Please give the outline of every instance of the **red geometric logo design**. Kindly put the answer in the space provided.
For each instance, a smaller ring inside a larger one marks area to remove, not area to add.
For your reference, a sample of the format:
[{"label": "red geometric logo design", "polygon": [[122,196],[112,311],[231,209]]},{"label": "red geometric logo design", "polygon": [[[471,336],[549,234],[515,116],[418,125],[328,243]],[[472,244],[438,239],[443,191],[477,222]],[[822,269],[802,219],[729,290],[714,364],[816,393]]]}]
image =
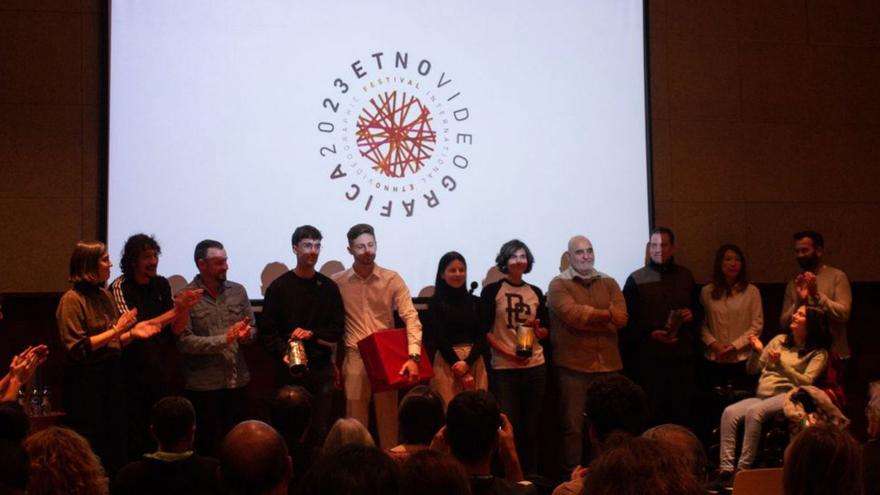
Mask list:
[{"label": "red geometric logo design", "polygon": [[390,92],[385,92],[372,99],[367,107],[363,108],[357,122],[357,142],[361,155],[373,163],[373,169],[389,177],[400,178],[419,171],[434,150],[433,146],[436,142],[436,132],[432,130],[430,111],[414,96],[408,96],[404,91],[399,98],[397,90]]}]

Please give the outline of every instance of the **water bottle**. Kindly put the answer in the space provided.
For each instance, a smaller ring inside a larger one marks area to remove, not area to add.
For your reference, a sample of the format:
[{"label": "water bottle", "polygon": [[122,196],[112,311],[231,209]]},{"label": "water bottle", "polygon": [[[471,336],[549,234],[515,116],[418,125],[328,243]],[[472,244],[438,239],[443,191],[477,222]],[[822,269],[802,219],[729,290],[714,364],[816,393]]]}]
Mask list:
[{"label": "water bottle", "polygon": [[42,393],[42,398],[40,408],[41,406],[41,411],[42,415],[48,415],[52,410],[51,402],[50,397],[50,391],[48,386],[44,386]]},{"label": "water bottle", "polygon": [[31,416],[42,416],[41,405],[42,401],[40,395],[40,391],[35,387],[32,392],[30,400],[30,412],[29,410]]},{"label": "water bottle", "polygon": [[24,386],[20,387],[17,393],[17,401],[22,410],[27,411],[27,405],[26,396],[24,388]]}]

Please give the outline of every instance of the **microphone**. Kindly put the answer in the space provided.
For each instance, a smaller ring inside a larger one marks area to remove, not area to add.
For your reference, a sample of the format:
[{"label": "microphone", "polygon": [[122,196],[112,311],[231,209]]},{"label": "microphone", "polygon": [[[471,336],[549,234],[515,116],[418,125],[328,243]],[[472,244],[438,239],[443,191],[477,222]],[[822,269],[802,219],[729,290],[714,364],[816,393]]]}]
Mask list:
[{"label": "microphone", "polygon": [[476,281],[472,281],[470,285],[470,287],[469,294],[473,295],[474,291],[479,287],[479,285]]}]

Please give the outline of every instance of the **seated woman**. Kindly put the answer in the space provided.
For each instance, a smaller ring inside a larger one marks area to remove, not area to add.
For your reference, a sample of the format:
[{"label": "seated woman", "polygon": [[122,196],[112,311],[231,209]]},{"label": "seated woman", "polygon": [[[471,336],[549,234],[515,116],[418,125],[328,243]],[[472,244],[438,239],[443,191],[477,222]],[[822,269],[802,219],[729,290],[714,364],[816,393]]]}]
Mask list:
[{"label": "seated woman", "polygon": [[92,450],[87,440],[73,430],[53,426],[32,435],[25,440],[24,446],[30,458],[30,469],[27,493],[38,495],[60,494],[79,495],[101,495],[109,493],[109,481],[101,462]]},{"label": "seated woman", "polygon": [[750,341],[754,351],[748,362],[749,372],[761,371],[756,397],[745,399],[729,406],[724,410],[721,420],[721,440],[719,474],[715,484],[719,486],[731,486],[733,478],[737,427],[744,419],[745,425],[742,449],[737,469],[749,469],[754,461],[760,437],[763,420],[772,416],[783,409],[787,392],[799,386],[812,384],[823,372],[829,359],[830,335],[825,314],[818,308],[801,306],[793,316],[788,332],[775,336],[765,347],[757,337],[752,336]]}]

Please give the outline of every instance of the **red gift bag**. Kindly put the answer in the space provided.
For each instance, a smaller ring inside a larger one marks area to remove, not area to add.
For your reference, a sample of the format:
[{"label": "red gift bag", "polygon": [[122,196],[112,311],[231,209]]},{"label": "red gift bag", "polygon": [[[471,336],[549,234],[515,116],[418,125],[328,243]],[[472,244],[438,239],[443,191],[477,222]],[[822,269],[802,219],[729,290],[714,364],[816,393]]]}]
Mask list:
[{"label": "red gift bag", "polygon": [[[370,383],[373,393],[405,388],[409,385],[406,377],[399,375],[400,369],[409,358],[406,329],[390,329],[388,330],[380,330],[361,340],[357,343]],[[418,365],[420,382],[425,382],[433,378],[434,372],[423,345],[420,350],[420,359]]]}]

